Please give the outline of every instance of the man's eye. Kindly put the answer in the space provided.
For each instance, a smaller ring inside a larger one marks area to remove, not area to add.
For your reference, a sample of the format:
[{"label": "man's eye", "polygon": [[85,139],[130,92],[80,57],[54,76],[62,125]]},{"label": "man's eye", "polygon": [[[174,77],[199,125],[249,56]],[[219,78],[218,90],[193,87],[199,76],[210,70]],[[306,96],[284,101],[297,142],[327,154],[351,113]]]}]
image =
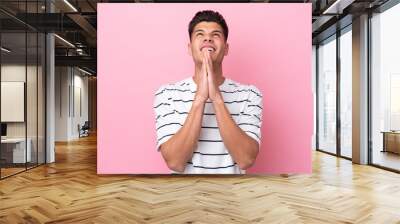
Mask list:
[{"label": "man's eye", "polygon": [[198,33],[197,36],[202,36],[203,34],[202,33]]},{"label": "man's eye", "polygon": [[218,34],[214,34],[214,36],[219,37],[221,36]]}]

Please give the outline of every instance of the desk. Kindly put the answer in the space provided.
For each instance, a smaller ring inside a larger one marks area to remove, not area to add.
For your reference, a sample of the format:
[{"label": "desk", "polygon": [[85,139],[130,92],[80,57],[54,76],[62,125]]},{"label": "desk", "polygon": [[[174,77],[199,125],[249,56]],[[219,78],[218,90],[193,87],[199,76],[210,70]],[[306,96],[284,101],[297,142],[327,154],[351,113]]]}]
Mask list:
[{"label": "desk", "polygon": [[25,138],[7,138],[5,139],[1,139],[2,151],[1,153],[2,159],[5,159],[7,163],[20,163],[31,162],[31,146],[32,142],[30,138],[27,138],[27,146],[26,155],[25,152]]},{"label": "desk", "polygon": [[382,152],[390,152],[400,154],[400,132],[397,132],[388,131],[384,132],[380,132],[383,133],[383,148]]}]

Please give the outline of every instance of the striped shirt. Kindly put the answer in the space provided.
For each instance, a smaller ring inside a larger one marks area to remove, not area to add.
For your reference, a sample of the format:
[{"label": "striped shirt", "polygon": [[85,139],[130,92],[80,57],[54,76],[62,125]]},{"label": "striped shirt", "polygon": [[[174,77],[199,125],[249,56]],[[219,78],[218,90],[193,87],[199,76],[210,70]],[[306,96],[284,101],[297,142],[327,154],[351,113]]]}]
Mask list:
[{"label": "striped shirt", "polygon": [[[205,104],[203,115],[202,124],[197,146],[190,161],[188,160],[183,174],[239,174],[245,173],[245,170],[241,170],[231,156],[222,139],[219,130],[215,113],[212,103],[209,98]],[[160,146],[175,134],[183,125],[190,110],[197,89],[197,85],[191,77],[172,84],[162,85],[156,92],[153,106],[155,114],[157,139],[157,150],[160,151]],[[254,139],[260,144],[261,135],[262,113],[262,95],[258,88],[253,85],[244,85],[225,77],[224,83],[219,86],[221,92],[226,106],[237,125],[247,134]]]}]

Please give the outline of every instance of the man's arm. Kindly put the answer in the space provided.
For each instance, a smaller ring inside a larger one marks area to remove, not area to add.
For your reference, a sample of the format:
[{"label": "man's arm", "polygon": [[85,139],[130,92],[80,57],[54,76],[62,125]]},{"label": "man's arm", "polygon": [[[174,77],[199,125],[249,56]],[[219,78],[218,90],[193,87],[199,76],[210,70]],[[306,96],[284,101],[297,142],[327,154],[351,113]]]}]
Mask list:
[{"label": "man's arm", "polygon": [[191,158],[195,149],[197,148],[198,139],[200,134],[204,109],[206,101],[209,97],[208,92],[208,84],[206,68],[206,60],[204,57],[200,73],[200,77],[196,93],[190,110],[182,127],[169,139],[161,145],[161,152],[167,164],[170,169],[179,172],[183,172],[185,168],[186,164]]},{"label": "man's arm", "polygon": [[209,52],[206,52],[205,57],[207,75],[209,86],[209,96],[213,103],[214,109],[216,113],[217,122],[222,139],[230,154],[241,169],[244,170],[252,166],[258,154],[259,148],[259,143],[254,139],[245,133],[235,122],[232,118],[229,111],[226,107],[221,93],[216,82],[213,70],[213,65],[210,54]]},{"label": "man's arm", "polygon": [[235,122],[232,118],[228,110],[225,105],[221,94],[220,96],[213,100],[214,109],[216,113],[217,121],[221,136],[223,141],[234,160],[242,170],[246,170],[248,168],[252,166],[257,156],[259,150],[259,146],[258,142],[251,137],[246,134]]},{"label": "man's arm", "polygon": [[193,152],[197,146],[198,139],[199,137],[202,124],[202,120],[206,99],[200,97],[196,95],[189,113],[183,125],[175,135],[174,135],[167,141],[161,145],[161,152],[167,164],[170,169],[179,172],[183,172],[185,168],[187,162],[191,159]]}]

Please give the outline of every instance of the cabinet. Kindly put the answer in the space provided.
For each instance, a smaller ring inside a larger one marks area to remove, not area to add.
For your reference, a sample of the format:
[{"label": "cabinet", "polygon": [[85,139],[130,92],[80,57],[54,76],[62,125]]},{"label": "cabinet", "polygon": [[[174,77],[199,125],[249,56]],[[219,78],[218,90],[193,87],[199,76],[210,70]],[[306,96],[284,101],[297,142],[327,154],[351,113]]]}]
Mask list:
[{"label": "cabinet", "polygon": [[390,152],[400,154],[400,132],[395,132],[392,131],[388,132],[382,132],[383,134],[383,152]]}]

